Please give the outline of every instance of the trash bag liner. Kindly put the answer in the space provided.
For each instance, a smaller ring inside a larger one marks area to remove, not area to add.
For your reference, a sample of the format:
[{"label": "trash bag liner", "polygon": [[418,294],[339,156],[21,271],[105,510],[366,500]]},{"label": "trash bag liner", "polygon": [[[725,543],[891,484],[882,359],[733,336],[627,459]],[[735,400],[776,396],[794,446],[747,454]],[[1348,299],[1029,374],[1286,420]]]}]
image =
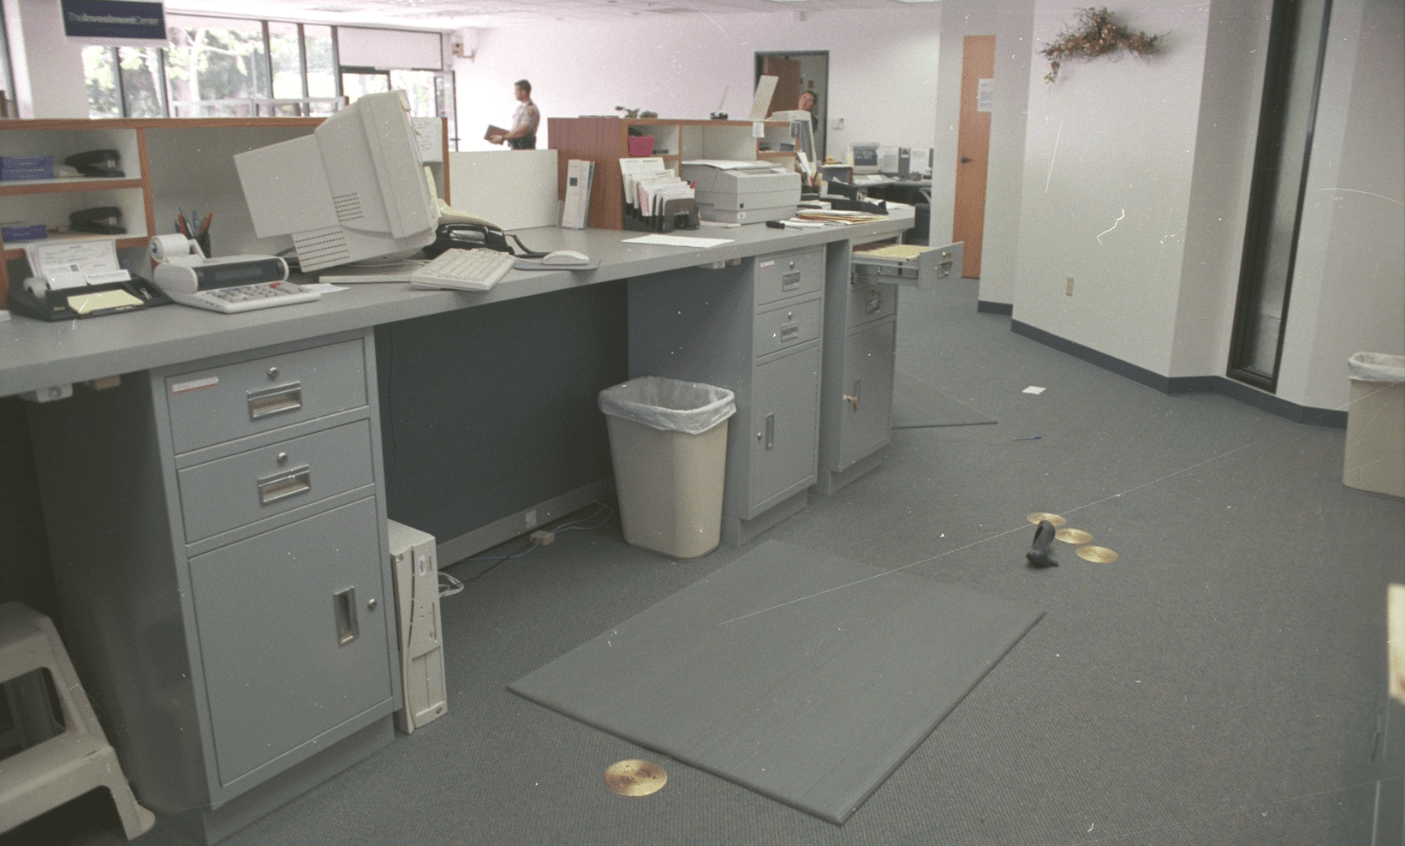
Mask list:
[{"label": "trash bag liner", "polygon": [[598,406],[606,414],[636,422],[658,430],[700,434],[709,430],[734,414],[736,409],[734,393],[730,390],[702,383],[680,381],[658,376],[644,376],[607,388],[599,393]]}]

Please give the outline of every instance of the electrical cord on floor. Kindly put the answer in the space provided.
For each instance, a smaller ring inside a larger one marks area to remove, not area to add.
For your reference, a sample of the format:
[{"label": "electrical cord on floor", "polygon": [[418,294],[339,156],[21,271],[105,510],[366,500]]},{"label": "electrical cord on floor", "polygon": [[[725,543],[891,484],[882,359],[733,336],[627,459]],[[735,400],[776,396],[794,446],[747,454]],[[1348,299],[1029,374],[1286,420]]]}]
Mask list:
[{"label": "electrical cord on floor", "polygon": [[[461,591],[467,581],[474,581],[495,569],[504,562],[524,557],[539,547],[553,542],[556,535],[567,531],[590,530],[597,529],[607,524],[613,515],[613,509],[601,500],[592,501],[598,508],[595,512],[570,523],[560,524],[552,528],[543,527],[533,533],[526,546],[508,555],[496,556],[475,556],[466,558],[447,566],[452,567],[462,563],[474,561],[491,561],[495,563],[470,577],[460,580],[441,572],[441,576],[451,580],[457,585],[441,586],[441,597],[450,596]],[[596,520],[603,514],[603,518],[589,525],[583,525]]]}]

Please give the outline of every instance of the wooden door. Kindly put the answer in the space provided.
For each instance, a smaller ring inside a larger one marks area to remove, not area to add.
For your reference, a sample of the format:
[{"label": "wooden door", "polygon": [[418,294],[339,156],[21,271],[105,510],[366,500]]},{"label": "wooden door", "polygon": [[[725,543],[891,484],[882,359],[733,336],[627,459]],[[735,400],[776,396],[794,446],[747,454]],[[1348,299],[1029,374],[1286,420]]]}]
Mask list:
[{"label": "wooden door", "polygon": [[956,173],[953,230],[953,241],[964,241],[963,277],[979,278],[987,178],[990,125],[989,87],[994,76],[995,36],[966,36],[963,40],[963,60],[958,137],[958,165]]},{"label": "wooden door", "polygon": [[778,80],[770,105],[766,111],[767,115],[779,110],[795,110],[801,89],[801,73],[799,61],[777,56],[764,56],[763,74],[776,76]]}]

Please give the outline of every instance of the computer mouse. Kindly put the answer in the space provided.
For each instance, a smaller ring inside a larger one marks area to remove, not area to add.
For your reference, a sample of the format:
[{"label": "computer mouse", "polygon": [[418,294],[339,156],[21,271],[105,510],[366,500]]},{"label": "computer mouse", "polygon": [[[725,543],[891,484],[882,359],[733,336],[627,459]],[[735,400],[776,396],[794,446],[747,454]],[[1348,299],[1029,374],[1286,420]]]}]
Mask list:
[{"label": "computer mouse", "polygon": [[571,266],[587,264],[592,260],[585,254],[570,250],[559,250],[550,253],[541,259],[541,263],[545,266]]}]

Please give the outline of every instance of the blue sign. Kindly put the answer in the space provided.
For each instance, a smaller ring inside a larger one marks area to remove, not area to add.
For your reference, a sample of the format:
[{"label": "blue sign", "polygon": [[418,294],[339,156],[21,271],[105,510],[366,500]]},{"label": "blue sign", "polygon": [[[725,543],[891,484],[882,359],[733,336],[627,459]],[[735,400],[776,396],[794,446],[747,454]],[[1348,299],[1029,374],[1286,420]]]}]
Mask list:
[{"label": "blue sign", "polygon": [[65,36],[84,40],[90,43],[144,41],[168,41],[162,2],[130,2],[126,0],[60,0]]}]

